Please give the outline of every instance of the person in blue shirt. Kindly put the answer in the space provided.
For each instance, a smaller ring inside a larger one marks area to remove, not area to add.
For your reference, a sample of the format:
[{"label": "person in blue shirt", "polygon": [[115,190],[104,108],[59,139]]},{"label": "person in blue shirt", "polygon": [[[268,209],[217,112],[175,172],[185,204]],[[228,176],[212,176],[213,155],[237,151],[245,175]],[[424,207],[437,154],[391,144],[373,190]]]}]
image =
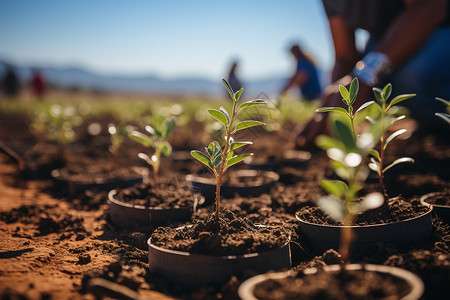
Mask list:
[{"label": "person in blue shirt", "polygon": [[322,91],[320,85],[317,70],[314,63],[310,57],[303,52],[299,45],[295,44],[289,49],[297,62],[295,73],[289,80],[281,90],[280,94],[282,94],[288,90],[293,87],[299,87],[301,91],[303,98],[307,100],[311,100],[318,99],[320,96]]}]

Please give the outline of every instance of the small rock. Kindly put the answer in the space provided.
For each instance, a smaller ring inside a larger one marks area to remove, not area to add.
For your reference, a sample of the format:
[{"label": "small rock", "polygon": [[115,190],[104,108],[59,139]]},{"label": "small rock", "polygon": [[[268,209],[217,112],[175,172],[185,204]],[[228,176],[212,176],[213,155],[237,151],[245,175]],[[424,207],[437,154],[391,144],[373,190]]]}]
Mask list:
[{"label": "small rock", "polygon": [[78,264],[83,265],[87,264],[91,262],[91,256],[89,254],[85,253],[78,256]]}]

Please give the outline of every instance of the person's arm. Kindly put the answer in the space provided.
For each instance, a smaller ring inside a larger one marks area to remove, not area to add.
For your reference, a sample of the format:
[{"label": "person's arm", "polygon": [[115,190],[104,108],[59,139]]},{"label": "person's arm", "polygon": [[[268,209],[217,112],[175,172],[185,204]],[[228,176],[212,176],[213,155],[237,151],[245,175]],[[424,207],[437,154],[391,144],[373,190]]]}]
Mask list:
[{"label": "person's arm", "polygon": [[302,70],[298,70],[285,85],[281,90],[280,94],[282,94],[291,88],[295,86],[301,87],[302,86],[306,83],[310,76],[308,72]]}]

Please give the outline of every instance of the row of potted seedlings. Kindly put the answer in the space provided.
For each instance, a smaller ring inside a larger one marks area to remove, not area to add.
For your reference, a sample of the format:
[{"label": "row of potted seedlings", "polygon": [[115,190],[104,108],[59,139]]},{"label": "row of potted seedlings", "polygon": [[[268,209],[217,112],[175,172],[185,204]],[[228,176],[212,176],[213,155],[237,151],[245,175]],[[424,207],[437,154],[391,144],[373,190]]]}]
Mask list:
[{"label": "row of potted seedlings", "polygon": [[[227,81],[222,80],[234,104],[230,113],[224,108],[207,110],[209,114],[224,126],[225,135],[221,141],[213,141],[202,151],[192,150],[191,155],[214,174],[214,179],[193,175],[186,176],[187,184],[164,184],[159,181],[159,168],[162,155],[170,156],[172,150],[167,138],[175,124],[172,119],[159,116],[150,118],[144,134],[131,127],[110,125],[113,152],[118,150],[124,137],[128,136],[145,146],[153,149],[152,156],[140,152],[138,156],[149,164],[152,175],[146,176],[146,169],[132,168],[135,175],[120,183],[111,178],[93,183],[100,189],[110,189],[108,200],[111,221],[119,227],[127,228],[162,225],[188,221],[199,205],[215,204],[215,210],[209,218],[179,227],[158,227],[148,240],[150,272],[187,287],[195,287],[224,282],[234,275],[241,275],[250,270],[262,273],[271,270],[289,269],[291,265],[290,234],[285,228],[258,225],[221,208],[221,197],[248,196],[250,191],[258,194],[266,191],[279,179],[276,172],[257,170],[241,170],[237,172],[227,172],[229,167],[248,159],[253,154],[240,154],[238,149],[253,143],[237,139],[239,131],[256,126],[263,126],[263,122],[253,120],[237,121],[237,115],[248,108],[267,104],[263,99],[239,103],[243,89],[233,92]],[[331,248],[339,249],[343,263],[327,267],[323,270],[307,269],[302,272],[267,273],[250,278],[241,285],[239,292],[241,299],[261,299],[273,297],[288,299],[314,297],[324,292],[324,287],[306,289],[316,276],[339,286],[350,280],[357,282],[370,282],[367,276],[374,276],[396,287],[401,286],[402,290],[392,289],[393,297],[404,299],[419,299],[423,292],[423,285],[417,276],[405,270],[385,266],[349,264],[352,249],[381,242],[403,247],[432,234],[432,206],[412,205],[398,198],[389,199],[384,188],[384,173],[397,164],[414,161],[410,158],[400,158],[389,164],[385,160],[385,152],[389,143],[406,130],[401,129],[387,136],[388,127],[405,116],[395,116],[392,108],[415,95],[401,95],[388,102],[391,92],[391,84],[381,90],[374,88],[375,101],[367,102],[354,112],[353,106],[358,92],[358,81],[354,78],[348,90],[340,85],[340,92],[347,109],[335,107],[319,108],[318,112],[336,111],[344,117],[338,118],[332,124],[333,137],[320,137],[317,142],[327,152],[336,174],[341,180],[322,180],[321,185],[328,195],[317,200],[317,207],[308,207],[296,213],[301,234],[310,248],[319,253]],[[378,107],[381,117],[376,119],[367,118],[372,124],[367,132],[357,133],[356,115],[371,105]],[[369,173],[369,168],[378,173],[380,190],[360,198],[359,194]],[[64,179],[64,168],[52,172],[56,179],[68,181],[71,192],[92,186],[77,185],[77,181]],[[392,209],[400,206],[409,213],[402,219],[395,219]],[[285,160],[295,163],[308,160],[301,152],[297,161],[294,154]],[[246,181],[256,178],[257,184],[241,185]],[[275,297],[267,291],[276,289]],[[370,164],[366,167],[366,160],[370,155]],[[229,184],[222,183],[227,175]]]}]

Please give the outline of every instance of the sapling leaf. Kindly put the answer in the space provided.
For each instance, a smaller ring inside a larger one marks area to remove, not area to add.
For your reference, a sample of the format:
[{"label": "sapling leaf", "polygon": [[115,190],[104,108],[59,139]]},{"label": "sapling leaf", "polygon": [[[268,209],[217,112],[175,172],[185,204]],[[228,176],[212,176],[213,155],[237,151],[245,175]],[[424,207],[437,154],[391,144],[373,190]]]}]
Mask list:
[{"label": "sapling leaf", "polygon": [[345,123],[339,120],[336,120],[334,126],[335,131],[334,133],[337,138],[345,145],[345,147],[349,152],[356,151],[356,144],[355,137],[352,132],[351,128]]},{"label": "sapling leaf", "polygon": [[230,144],[230,150],[234,150],[244,146],[254,144],[251,142],[234,142]]},{"label": "sapling leaf", "polygon": [[234,101],[236,102],[237,100],[235,98],[234,93],[230,85],[226,79],[222,78],[222,81],[230,96],[233,100]]},{"label": "sapling leaf", "polygon": [[369,101],[365,103],[358,108],[356,112],[357,113],[363,110],[374,103],[376,102],[374,101]]},{"label": "sapling leaf", "polygon": [[259,121],[255,121],[251,120],[249,121],[243,121],[236,124],[236,128],[235,130],[237,131],[251,127],[265,125],[265,123]]},{"label": "sapling leaf", "polygon": [[366,119],[372,124],[375,124],[376,123],[375,119],[371,118],[373,117],[367,116],[366,115]]},{"label": "sapling leaf", "polygon": [[148,164],[152,165],[152,161],[148,155],[144,153],[138,153],[138,157],[141,159],[142,159],[148,163]]},{"label": "sapling leaf", "polygon": [[237,91],[234,95],[234,96],[237,102],[238,100],[239,102],[240,96],[241,96],[243,92],[243,88],[241,88],[241,89]]},{"label": "sapling leaf", "polygon": [[243,103],[239,106],[238,111],[240,111],[242,109],[254,106],[263,104],[267,104],[267,102],[265,100],[261,99],[255,99]]},{"label": "sapling leaf", "polygon": [[384,173],[388,170],[394,166],[398,164],[403,163],[409,162],[410,163],[414,163],[414,159],[408,157],[405,157],[397,159],[389,165],[383,169],[383,173]]},{"label": "sapling leaf", "polygon": [[348,115],[348,113],[344,108],[338,107],[323,107],[316,109],[316,112],[329,112],[331,111],[344,113]]},{"label": "sapling leaf", "polygon": [[341,162],[337,161],[332,161],[331,164],[336,174],[341,178],[347,180],[350,178],[350,173],[348,168],[344,166],[345,165]]},{"label": "sapling leaf", "polygon": [[378,151],[374,149],[372,149],[368,151],[369,154],[373,156],[379,161],[380,159],[380,155]]},{"label": "sapling leaf", "polygon": [[343,162],[345,157],[345,153],[343,150],[336,148],[330,148],[326,150],[327,156],[331,159],[336,161]]},{"label": "sapling leaf", "polygon": [[222,155],[220,154],[216,156],[214,160],[214,167],[217,168],[222,162]]},{"label": "sapling leaf", "polygon": [[406,132],[408,130],[404,129],[400,129],[398,130],[393,133],[387,138],[385,143],[384,145],[384,149],[386,149],[387,145],[394,139],[398,136]]},{"label": "sapling leaf", "polygon": [[214,109],[207,109],[208,113],[225,126],[227,126],[228,122],[228,119],[226,115],[222,112],[218,110]]},{"label": "sapling leaf", "polygon": [[343,99],[344,101],[345,99],[345,104],[348,105],[349,103],[350,98],[349,93],[346,87],[342,85],[339,85],[339,87],[340,93]]},{"label": "sapling leaf", "polygon": [[324,135],[321,135],[317,137],[315,141],[316,145],[325,150],[332,148],[335,148],[343,150],[345,148],[341,141],[338,140]]},{"label": "sapling leaf", "polygon": [[383,93],[383,97],[386,101],[390,96],[392,91],[392,85],[393,84],[389,83],[383,88],[382,95]]},{"label": "sapling leaf", "polygon": [[343,196],[348,189],[348,186],[342,181],[336,180],[332,180],[324,179],[326,180],[321,180],[320,183],[323,189],[328,193],[340,198]]},{"label": "sapling leaf", "polygon": [[155,147],[154,141],[148,136],[138,131],[132,131],[129,136],[136,141],[147,147]]},{"label": "sapling leaf", "polygon": [[330,196],[322,196],[324,197],[320,197],[317,201],[317,205],[326,213],[333,219],[338,221],[343,219],[345,215],[345,210],[344,203],[338,199],[334,197]]},{"label": "sapling leaf", "polygon": [[226,158],[227,160],[233,157],[234,153],[235,152],[230,150],[228,153]]},{"label": "sapling leaf", "polygon": [[449,115],[445,113],[435,113],[436,116],[439,117],[445,121],[449,124],[450,124],[450,115]]},{"label": "sapling leaf", "polygon": [[166,141],[165,141],[161,143],[162,147],[162,151],[161,152],[166,156],[170,156],[172,152],[172,148],[170,144]]},{"label": "sapling leaf", "polygon": [[213,165],[209,157],[202,152],[197,150],[193,150],[190,152],[192,157],[193,157],[205,165],[212,169],[213,169]]},{"label": "sapling leaf", "polygon": [[349,101],[351,105],[355,102],[359,88],[359,82],[356,76],[352,81],[350,85],[349,94]]},{"label": "sapling leaf", "polygon": [[164,122],[165,128],[163,136],[163,138],[166,138],[173,130],[175,126],[175,120],[172,118],[166,118]]},{"label": "sapling leaf", "polygon": [[447,106],[450,106],[450,100],[448,101],[444,99],[438,97],[434,98],[438,101],[439,101],[443,103]]},{"label": "sapling leaf", "polygon": [[380,106],[381,106],[384,101],[382,94],[382,90],[381,90],[378,88],[375,87],[372,89],[375,96],[375,99]]},{"label": "sapling leaf", "polygon": [[401,115],[395,118],[390,118],[388,122],[387,123],[387,127],[389,127],[396,122],[405,118],[407,117],[405,115]]},{"label": "sapling leaf", "polygon": [[380,169],[380,165],[379,162],[376,161],[375,158],[371,157],[370,160],[371,161],[368,165],[369,168],[375,172],[377,172],[378,173]]},{"label": "sapling leaf", "polygon": [[230,122],[230,117],[228,113],[225,108],[221,107],[220,107],[219,111],[221,112],[226,116],[227,120],[227,124],[231,123]]},{"label": "sapling leaf", "polygon": [[389,109],[393,106],[401,102],[411,98],[417,95],[415,94],[403,94],[405,95],[400,95],[394,98],[389,104],[387,108],[388,109]]},{"label": "sapling leaf", "polygon": [[227,168],[228,168],[235,164],[252,155],[254,154],[252,153],[250,154],[238,155],[234,156],[227,160]]},{"label": "sapling leaf", "polygon": [[382,194],[377,192],[375,192],[367,195],[358,203],[357,208],[358,212],[363,212],[370,209],[374,209],[382,205],[384,201],[384,198]]}]

